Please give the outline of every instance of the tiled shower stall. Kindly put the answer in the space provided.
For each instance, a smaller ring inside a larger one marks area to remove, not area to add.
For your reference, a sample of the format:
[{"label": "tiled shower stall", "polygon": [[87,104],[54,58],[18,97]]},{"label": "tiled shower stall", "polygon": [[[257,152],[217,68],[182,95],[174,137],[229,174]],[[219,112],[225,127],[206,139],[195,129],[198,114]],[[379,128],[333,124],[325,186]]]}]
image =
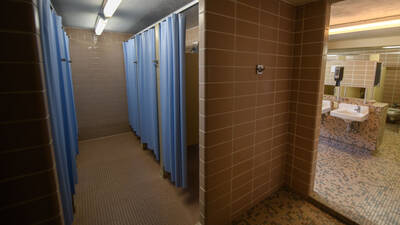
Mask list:
[{"label": "tiled shower stall", "polygon": [[[279,0],[220,0],[200,0],[200,27],[200,197],[201,219],[204,224],[226,224],[238,215],[286,184],[293,190],[306,195],[312,190],[317,150],[321,106],[324,77],[324,64],[327,50],[324,44],[327,39],[329,19],[329,1],[323,0],[296,7]],[[255,70],[256,64],[263,64],[266,68],[263,75],[257,77]]]}]

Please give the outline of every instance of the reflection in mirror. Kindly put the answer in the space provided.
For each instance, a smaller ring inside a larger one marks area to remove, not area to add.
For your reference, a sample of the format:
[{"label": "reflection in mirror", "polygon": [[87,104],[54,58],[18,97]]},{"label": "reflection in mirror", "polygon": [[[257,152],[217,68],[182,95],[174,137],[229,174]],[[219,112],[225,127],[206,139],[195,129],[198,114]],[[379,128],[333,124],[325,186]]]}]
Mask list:
[{"label": "reflection in mirror", "polygon": [[344,77],[341,83],[340,97],[359,98],[365,98],[367,102],[379,102],[388,103],[389,105],[400,104],[400,50],[387,49],[380,47],[376,48],[352,49],[338,49],[334,50],[330,49],[328,53],[326,70],[325,75],[325,85],[324,94],[338,96],[338,91],[334,87],[335,82],[330,71],[332,66],[343,65],[344,67]]},{"label": "reflection in mirror", "polygon": [[335,93],[335,86],[333,85],[325,85],[324,88],[324,95],[332,95],[332,97]]},{"label": "reflection in mirror", "polygon": [[366,88],[358,87],[345,87],[341,89],[341,92],[340,96],[343,97],[358,98],[362,98],[362,100],[365,96]]}]

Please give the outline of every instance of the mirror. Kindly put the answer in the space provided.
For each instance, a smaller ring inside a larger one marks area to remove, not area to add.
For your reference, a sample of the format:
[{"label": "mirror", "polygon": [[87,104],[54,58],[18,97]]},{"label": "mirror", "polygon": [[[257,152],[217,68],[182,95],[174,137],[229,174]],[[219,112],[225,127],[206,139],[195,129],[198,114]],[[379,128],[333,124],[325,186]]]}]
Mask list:
[{"label": "mirror", "polygon": [[324,85],[324,95],[332,95],[332,97],[335,93],[335,86],[333,85]]}]

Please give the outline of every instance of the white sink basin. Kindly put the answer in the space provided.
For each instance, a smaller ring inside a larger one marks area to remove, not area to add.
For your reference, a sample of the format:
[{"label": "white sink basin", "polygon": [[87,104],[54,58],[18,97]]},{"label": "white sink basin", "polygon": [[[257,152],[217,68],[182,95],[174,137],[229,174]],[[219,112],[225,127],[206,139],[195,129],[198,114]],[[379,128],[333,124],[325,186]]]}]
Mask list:
[{"label": "white sink basin", "polygon": [[330,111],[331,111],[331,101],[327,100],[323,100],[322,105],[322,114],[327,113]]},{"label": "white sink basin", "polygon": [[360,108],[360,112],[357,112],[357,109],[358,105],[348,104],[344,103],[340,103],[338,109],[332,110],[330,113],[331,116],[340,118],[345,120],[346,121],[356,121],[361,122],[365,121],[368,117],[369,112],[369,108],[366,106],[359,106]]}]

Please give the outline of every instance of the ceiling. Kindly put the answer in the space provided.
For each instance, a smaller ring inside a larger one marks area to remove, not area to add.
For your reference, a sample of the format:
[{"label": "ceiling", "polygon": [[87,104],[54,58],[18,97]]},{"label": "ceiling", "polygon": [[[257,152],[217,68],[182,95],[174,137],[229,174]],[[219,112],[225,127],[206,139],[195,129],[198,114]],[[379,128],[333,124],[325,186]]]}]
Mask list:
[{"label": "ceiling", "polygon": [[[123,32],[130,33],[136,33],[183,6],[192,1],[193,0],[122,0],[121,4],[106,26],[105,31]],[[66,26],[90,29],[94,29],[96,19],[101,7],[103,0],[51,0],[56,9],[57,13],[63,17],[63,24]],[[188,17],[187,22],[188,26],[193,26],[193,24],[197,22],[197,17],[189,17],[194,13],[190,14],[189,12],[193,12],[193,9],[187,11]]]},{"label": "ceiling", "polygon": [[[104,31],[109,31],[131,33],[136,33],[192,1],[193,0],[122,0],[122,2],[112,18],[109,21]],[[101,7],[103,0],[51,0],[58,14],[63,17],[63,24],[66,26],[83,28],[88,29],[94,29],[96,19]],[[187,27],[192,27],[198,25],[198,7],[196,6],[184,12],[187,17]],[[286,0],[286,2],[295,5],[299,5],[314,1],[316,0]]]},{"label": "ceiling", "polygon": [[[372,22],[371,20],[375,20],[388,17],[393,17],[400,16],[400,0],[345,0],[332,4],[331,9],[330,26],[348,26],[351,24],[356,24]],[[367,31],[348,33],[333,35],[329,35],[329,40],[335,40],[358,39],[375,37],[398,36],[400,37],[400,28],[390,28],[388,29],[384,29]]]},{"label": "ceiling", "polygon": [[[108,31],[132,33],[136,33],[183,6],[193,0],[122,0],[121,4],[114,15],[109,21],[105,30]],[[331,13],[330,25],[336,25],[346,23],[352,23],[364,20],[385,17],[389,16],[400,15],[400,0],[345,0],[332,4]],[[94,29],[97,16],[101,8],[103,0],[52,0],[58,14],[63,17],[63,25],[68,26],[90,29]],[[187,21],[187,26],[192,27],[198,25],[198,7],[196,6],[186,11]],[[300,5],[311,2],[316,0],[284,0],[292,5]],[[348,38],[348,34],[336,37],[340,38]],[[380,31],[379,35],[384,34]]]},{"label": "ceiling", "polygon": [[352,23],[361,21],[391,16],[400,15],[400,0],[345,0],[332,4],[331,8],[331,12],[330,25],[335,25],[347,23]]}]

